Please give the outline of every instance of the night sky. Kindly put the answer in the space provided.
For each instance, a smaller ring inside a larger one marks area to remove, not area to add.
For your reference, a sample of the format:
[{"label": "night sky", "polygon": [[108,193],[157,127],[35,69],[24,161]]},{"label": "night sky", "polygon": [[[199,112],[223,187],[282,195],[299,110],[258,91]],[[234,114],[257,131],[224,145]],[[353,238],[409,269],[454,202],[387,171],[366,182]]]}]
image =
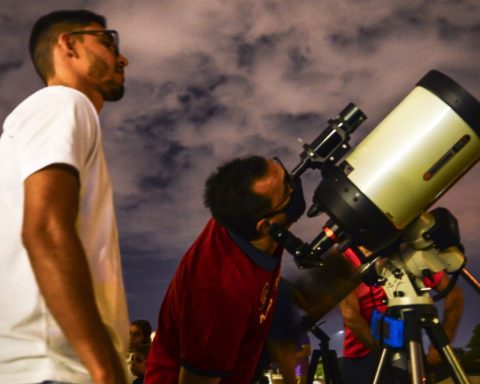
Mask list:
[{"label": "night sky", "polygon": [[[104,131],[104,143],[114,186],[127,292],[131,319],[146,318],[154,324],[163,296],[179,260],[210,217],[202,202],[203,184],[208,175],[220,164],[234,157],[255,154],[280,157],[289,169],[297,164],[301,150],[298,137],[310,142],[345,105],[354,101],[369,118],[352,137],[353,146],[373,129],[413,88],[418,80],[431,69],[438,69],[453,78],[480,99],[480,3],[475,0],[402,1],[342,0],[172,0],[132,1],[1,0],[0,5],[0,121],[22,100],[41,86],[28,57],[27,42],[31,25],[43,13],[62,8],[87,8],[107,16],[109,26],[120,32],[120,49],[130,62],[126,70],[126,95],[122,101],[106,105],[101,114]],[[476,165],[436,204],[448,208],[458,219],[470,270],[480,278],[480,239],[477,234],[480,226],[480,168]],[[479,296],[461,280],[466,299],[465,311],[454,346],[465,346],[474,326],[480,322]],[[314,219],[303,218],[291,229],[300,237],[309,241],[319,232],[327,217],[322,215]],[[334,347],[340,344],[342,323],[335,309],[325,317],[324,329],[331,335]],[[307,201],[311,201],[312,191],[321,179],[319,172],[309,171],[303,176]],[[290,256],[285,254],[284,269],[286,275],[296,269]]]}]

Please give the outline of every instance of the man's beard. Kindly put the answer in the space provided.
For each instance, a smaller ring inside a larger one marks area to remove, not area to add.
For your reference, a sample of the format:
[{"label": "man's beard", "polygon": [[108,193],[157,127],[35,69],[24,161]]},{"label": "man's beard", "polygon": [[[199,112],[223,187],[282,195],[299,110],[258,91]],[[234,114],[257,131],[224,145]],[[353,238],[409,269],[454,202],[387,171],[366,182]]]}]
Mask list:
[{"label": "man's beard", "polygon": [[109,80],[105,82],[99,87],[99,89],[105,101],[117,101],[119,100],[123,97],[124,93],[124,88],[123,84],[119,84],[117,83],[112,80]]},{"label": "man's beard", "polygon": [[[102,82],[95,88],[101,93],[105,101],[118,101],[123,97],[124,93],[124,87],[122,83],[118,83],[111,79]],[[88,75],[93,78],[100,79],[106,75],[109,71],[109,65],[105,61],[100,58],[89,52],[90,65],[88,71]]]}]

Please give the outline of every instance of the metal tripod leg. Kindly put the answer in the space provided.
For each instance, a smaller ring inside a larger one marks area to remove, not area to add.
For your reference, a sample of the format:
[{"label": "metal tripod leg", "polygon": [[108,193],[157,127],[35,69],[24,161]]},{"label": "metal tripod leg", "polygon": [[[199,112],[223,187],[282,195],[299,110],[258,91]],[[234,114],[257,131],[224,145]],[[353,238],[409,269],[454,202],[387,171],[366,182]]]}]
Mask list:
[{"label": "metal tripod leg", "polygon": [[390,355],[389,351],[387,347],[383,347],[380,358],[376,369],[372,383],[373,384],[377,384],[381,383],[382,374],[384,373],[384,369]]},{"label": "metal tripod leg", "polygon": [[451,347],[448,343],[448,338],[437,317],[434,317],[431,321],[429,326],[425,328],[428,335],[433,346],[441,353],[443,360],[447,363],[451,370],[453,377],[452,377],[456,384],[469,384],[470,382],[466,374],[460,364],[453,351]]},{"label": "metal tripod leg", "polygon": [[405,323],[405,338],[408,343],[409,361],[410,372],[412,380],[412,384],[419,384],[426,383],[427,380],[423,362],[423,350],[422,346],[420,320],[418,311],[414,310],[403,312]]},{"label": "metal tripod leg", "polygon": [[[415,341],[411,341],[408,346],[410,358],[410,370],[412,377],[412,384],[422,384],[426,383],[426,378],[423,366],[422,353],[422,346]],[[385,367],[390,364],[391,356],[391,352],[388,347],[384,347],[381,353],[381,355],[371,384],[378,384],[382,383],[383,376],[385,371]]]},{"label": "metal tripod leg", "polygon": [[423,361],[423,354],[422,345],[415,341],[410,341],[408,347],[410,360],[409,361],[410,371],[412,380],[412,384],[419,384],[427,382]]}]

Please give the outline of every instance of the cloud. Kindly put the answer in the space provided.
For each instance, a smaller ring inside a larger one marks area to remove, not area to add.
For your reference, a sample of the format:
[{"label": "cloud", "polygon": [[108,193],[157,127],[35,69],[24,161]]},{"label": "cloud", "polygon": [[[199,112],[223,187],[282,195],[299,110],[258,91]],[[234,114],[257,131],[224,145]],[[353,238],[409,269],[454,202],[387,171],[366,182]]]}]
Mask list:
[{"label": "cloud", "polygon": [[[296,165],[301,148],[296,138],[311,142],[334,116],[352,100],[367,114],[368,119],[353,136],[352,145],[358,143],[412,90],[418,80],[432,68],[442,70],[480,98],[480,77],[478,73],[480,30],[478,19],[480,4],[474,0],[432,2],[424,0],[380,2],[376,1],[252,0],[163,0],[44,1],[6,0],[0,12],[0,117],[4,117],[22,99],[41,85],[29,62],[26,46],[31,23],[42,14],[53,9],[86,7],[108,16],[109,27],[119,29],[121,50],[128,58],[126,94],[121,102],[106,105],[101,115],[104,128],[104,142],[114,184],[123,254],[126,261],[125,273],[133,304],[140,296],[163,295],[165,284],[157,281],[170,274],[181,256],[198,234],[209,216],[202,203],[203,185],[206,178],[219,164],[233,157],[254,153],[279,156],[289,169]],[[439,201],[457,216],[465,243],[473,253],[480,247],[476,230],[480,225],[478,192],[479,169],[475,167]],[[314,219],[303,219],[293,227],[298,235],[311,241],[327,218],[321,216]],[[318,171],[309,171],[303,177],[308,200],[321,177]],[[479,258],[471,257],[474,270],[480,275]],[[149,307],[150,319],[155,317],[158,301]],[[146,273],[138,286],[140,271]],[[288,260],[286,269],[296,268]]]},{"label": "cloud", "polygon": [[[177,235],[188,240],[191,227],[182,225],[184,220],[198,228],[207,216],[201,205],[201,186],[208,173],[227,158],[248,153],[281,154],[287,164],[294,165],[301,147],[295,142],[298,136],[310,140],[352,99],[368,114],[369,120],[356,132],[353,142],[357,142],[383,118],[412,88],[430,68],[440,68],[461,82],[480,89],[473,63],[479,58],[475,46],[478,35],[475,18],[471,16],[477,7],[473,2],[443,2],[434,4],[425,1],[384,3],[340,1],[331,6],[310,1],[258,2],[229,2],[206,1],[201,4],[184,1],[174,3],[166,1],[161,4],[146,2],[140,10],[133,12],[129,6],[112,8],[110,19],[113,26],[127,11],[133,14],[122,25],[122,45],[130,59],[128,87],[133,86],[136,101],[127,96],[122,110],[128,116],[123,120],[117,117],[119,128],[137,122],[130,134],[140,136],[121,145],[117,139],[114,146],[127,146],[123,153],[132,155],[139,167],[133,186],[142,202],[170,217],[169,224],[178,229]],[[173,213],[181,201],[200,214],[195,217],[176,217]],[[146,223],[156,215],[139,212]],[[162,235],[162,244],[152,241],[151,246],[167,249]],[[306,238],[317,230],[305,225]],[[162,192],[148,194],[149,188],[160,188]],[[315,184],[319,180],[311,173],[309,182]],[[117,167],[114,174],[124,173]],[[139,98],[139,88],[145,88]],[[160,196],[162,201],[152,202]]]}]

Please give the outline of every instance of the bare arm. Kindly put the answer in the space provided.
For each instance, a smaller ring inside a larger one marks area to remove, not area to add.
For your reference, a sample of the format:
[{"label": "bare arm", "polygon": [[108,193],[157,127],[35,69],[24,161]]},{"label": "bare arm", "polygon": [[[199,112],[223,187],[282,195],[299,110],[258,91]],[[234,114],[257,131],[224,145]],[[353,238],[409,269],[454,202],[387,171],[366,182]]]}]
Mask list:
[{"label": "bare arm", "polygon": [[122,365],[100,316],[94,297],[92,282],[87,260],[75,227],[79,205],[79,184],[76,171],[69,166],[57,164],[47,167],[29,176],[25,181],[25,207],[22,234],[22,238],[28,253],[32,268],[41,292],[49,309],[64,333],[89,371],[95,384],[125,384],[126,380]]},{"label": "bare arm", "polygon": [[296,350],[296,346],[295,342],[291,341],[283,341],[277,340],[273,338],[268,338],[267,343],[268,351],[272,359],[278,363],[280,371],[284,380],[285,384],[296,384],[295,367],[297,363]]},{"label": "bare arm", "polygon": [[378,347],[376,342],[371,333],[370,327],[367,321],[361,316],[359,304],[358,300],[354,293],[350,293],[346,298],[339,303],[339,308],[346,326],[351,329],[355,336],[363,343],[365,347],[372,351],[376,350]]},{"label": "bare arm", "polygon": [[[449,293],[444,299],[443,327],[447,335],[450,342],[452,342],[455,336],[455,334],[463,312],[464,302],[463,292],[456,283],[453,288]],[[440,291],[444,289],[449,282],[448,276],[443,276],[443,277],[437,286],[436,290]]]},{"label": "bare arm", "polygon": [[216,384],[220,382],[221,378],[219,378],[215,377],[215,378],[203,376],[195,375],[182,367],[180,368],[179,377],[179,384]]},{"label": "bare arm", "polygon": [[310,356],[311,352],[311,348],[310,344],[306,344],[301,346],[301,350],[296,352],[294,356],[298,359],[306,358]]},{"label": "bare arm", "polygon": [[[450,343],[453,341],[459,323],[463,312],[464,300],[463,293],[458,285],[455,285],[444,299],[443,327]],[[430,345],[427,356],[427,361],[433,365],[439,365],[442,361],[440,354],[433,346]],[[448,285],[449,281],[448,277],[444,275],[434,290],[441,291]]]}]

